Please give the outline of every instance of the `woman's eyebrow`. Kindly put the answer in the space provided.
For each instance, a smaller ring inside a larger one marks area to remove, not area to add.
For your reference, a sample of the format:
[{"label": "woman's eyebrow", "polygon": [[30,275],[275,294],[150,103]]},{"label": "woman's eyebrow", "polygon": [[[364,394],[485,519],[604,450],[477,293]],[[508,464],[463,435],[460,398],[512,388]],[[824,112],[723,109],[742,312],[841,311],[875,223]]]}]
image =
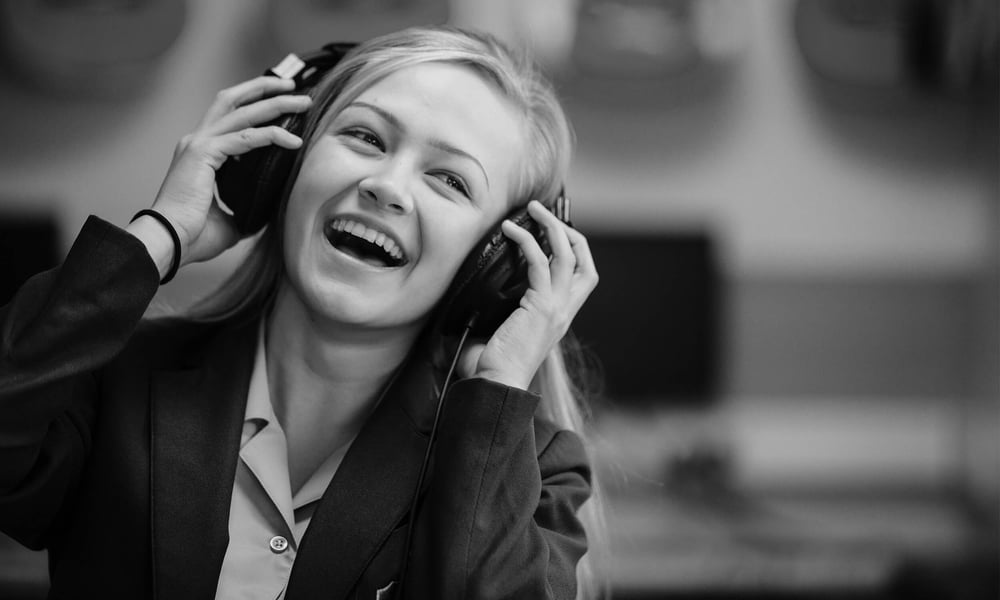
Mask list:
[{"label": "woman's eyebrow", "polygon": [[[474,162],[482,172],[488,189],[490,185],[489,179],[485,169],[479,160],[469,153],[449,143],[437,138],[432,138],[426,141],[430,146],[447,153],[468,159]],[[394,128],[400,131],[405,131],[406,129],[403,123],[394,115],[381,107],[362,101],[354,101],[345,108],[359,107],[364,108],[374,112]]]}]

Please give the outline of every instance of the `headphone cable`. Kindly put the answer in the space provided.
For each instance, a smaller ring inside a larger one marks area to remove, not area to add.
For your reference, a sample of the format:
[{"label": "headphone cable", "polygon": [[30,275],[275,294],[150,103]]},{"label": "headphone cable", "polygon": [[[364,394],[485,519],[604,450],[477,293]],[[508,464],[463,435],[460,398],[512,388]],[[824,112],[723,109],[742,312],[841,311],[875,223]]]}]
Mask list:
[{"label": "headphone cable", "polygon": [[435,441],[445,396],[467,338],[479,316],[478,310],[472,314],[467,320],[442,386],[437,401],[434,418],[427,445],[420,469],[409,513],[409,518],[405,540],[403,561],[400,573],[399,588],[394,598],[402,600],[403,596],[403,588],[408,566],[412,536],[416,520],[416,513],[419,502],[420,492],[431,457],[434,441]]}]

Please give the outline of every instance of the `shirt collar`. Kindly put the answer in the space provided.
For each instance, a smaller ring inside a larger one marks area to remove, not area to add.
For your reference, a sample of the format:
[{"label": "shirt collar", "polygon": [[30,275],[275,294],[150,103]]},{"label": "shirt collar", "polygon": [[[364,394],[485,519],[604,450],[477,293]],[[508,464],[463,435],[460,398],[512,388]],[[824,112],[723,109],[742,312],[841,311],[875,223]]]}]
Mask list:
[{"label": "shirt collar", "polygon": [[267,372],[265,344],[265,325],[262,320],[259,330],[255,360],[250,380],[244,422],[244,434],[241,444],[241,448],[255,434],[270,423],[277,422],[270,399],[269,384]]},{"label": "shirt collar", "polygon": [[[283,442],[284,435],[273,409],[267,373],[265,335],[265,324],[263,320],[259,332],[255,360],[249,386],[243,433],[241,444],[241,449],[258,433],[270,425],[280,431]],[[348,442],[333,451],[302,486],[294,496],[292,503],[294,510],[320,499],[336,472],[343,458],[354,439],[354,436]],[[285,475],[287,479],[287,464]]]}]

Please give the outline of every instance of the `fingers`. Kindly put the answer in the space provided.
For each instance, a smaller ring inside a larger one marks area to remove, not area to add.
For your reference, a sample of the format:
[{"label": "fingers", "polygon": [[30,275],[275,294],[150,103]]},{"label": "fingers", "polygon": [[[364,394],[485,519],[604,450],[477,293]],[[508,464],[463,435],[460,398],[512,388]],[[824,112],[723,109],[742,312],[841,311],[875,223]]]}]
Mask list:
[{"label": "fingers", "polygon": [[598,274],[595,263],[587,240],[585,236],[577,230],[567,226],[565,230],[568,239],[576,258],[576,272],[593,279],[596,286]]},{"label": "fingers", "polygon": [[282,94],[295,88],[291,80],[265,76],[253,79],[221,91],[197,130],[181,140],[176,153],[181,154],[191,149],[195,150],[197,156],[207,157],[209,164],[216,169],[229,157],[271,144],[288,149],[298,149],[302,144],[302,139],[279,127],[263,125],[276,119],[284,114],[305,112],[312,105],[310,96]]},{"label": "fingers", "polygon": [[271,76],[261,76],[220,91],[202,120],[199,128],[208,126],[239,107],[266,97],[289,92],[293,90],[295,86],[294,81]]},{"label": "fingers", "polygon": [[[279,126],[273,125],[264,127],[250,128],[218,136],[209,136],[192,134],[182,138],[176,150],[174,164],[179,168],[185,164],[191,165],[206,164],[214,170],[219,169],[228,157],[242,154],[254,149],[273,144],[283,148],[294,150],[302,145],[302,139]],[[210,192],[205,198],[213,197]],[[175,169],[172,165],[171,173]]]},{"label": "fingers", "polygon": [[543,227],[552,252],[552,260],[550,266],[553,287],[557,289],[563,289],[568,286],[575,270],[577,259],[566,233],[568,227],[538,201],[531,201],[528,205],[528,211],[532,218]]},{"label": "fingers", "polygon": [[279,95],[242,106],[223,116],[216,121],[204,127],[204,133],[211,135],[219,135],[256,126],[276,119],[284,114],[305,112],[311,105],[313,100],[308,96],[304,95]]},{"label": "fingers", "polygon": [[530,232],[512,223],[505,222],[504,231],[519,244],[529,263],[529,281],[532,275],[531,268],[535,267],[535,278],[542,279],[543,266],[547,266],[545,279],[551,282],[552,289],[568,291],[571,286],[582,289],[584,298],[595,288],[598,281],[596,268],[585,236],[560,220],[539,202],[531,201],[528,206],[529,213],[544,229],[552,251],[551,264],[543,265],[542,260],[548,263],[548,259]]},{"label": "fingers", "polygon": [[507,237],[517,243],[525,257],[527,264],[529,285],[539,291],[547,291],[551,289],[551,278],[549,272],[549,263],[548,258],[530,232],[509,220],[504,220],[501,225],[502,230]]},{"label": "fingers", "polygon": [[218,224],[217,231],[219,231],[220,243],[225,247],[231,247],[239,241],[240,236],[233,217],[222,210],[218,204],[213,202],[208,214],[208,220]]},{"label": "fingers", "polygon": [[279,126],[269,126],[265,127],[249,128],[223,135],[217,137],[218,150],[226,156],[231,156],[245,153],[253,149],[262,147],[272,144],[289,149],[295,149],[301,146],[303,139]]}]

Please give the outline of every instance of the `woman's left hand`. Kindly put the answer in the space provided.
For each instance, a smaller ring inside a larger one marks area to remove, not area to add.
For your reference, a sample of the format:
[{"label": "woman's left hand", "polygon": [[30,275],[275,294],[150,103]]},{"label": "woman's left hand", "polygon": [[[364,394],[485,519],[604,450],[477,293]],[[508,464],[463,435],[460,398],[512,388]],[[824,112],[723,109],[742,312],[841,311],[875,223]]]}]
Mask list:
[{"label": "woman's left hand", "polygon": [[519,306],[496,331],[486,344],[472,344],[464,350],[459,365],[459,374],[466,377],[482,377],[510,386],[526,389],[545,358],[567,332],[574,317],[598,282],[598,275],[585,236],[561,221],[539,202],[533,201],[528,204],[529,215],[542,226],[552,251],[551,262],[532,234],[510,221],[503,221],[502,228],[505,235],[518,244],[527,261],[529,287],[522,298]]}]

